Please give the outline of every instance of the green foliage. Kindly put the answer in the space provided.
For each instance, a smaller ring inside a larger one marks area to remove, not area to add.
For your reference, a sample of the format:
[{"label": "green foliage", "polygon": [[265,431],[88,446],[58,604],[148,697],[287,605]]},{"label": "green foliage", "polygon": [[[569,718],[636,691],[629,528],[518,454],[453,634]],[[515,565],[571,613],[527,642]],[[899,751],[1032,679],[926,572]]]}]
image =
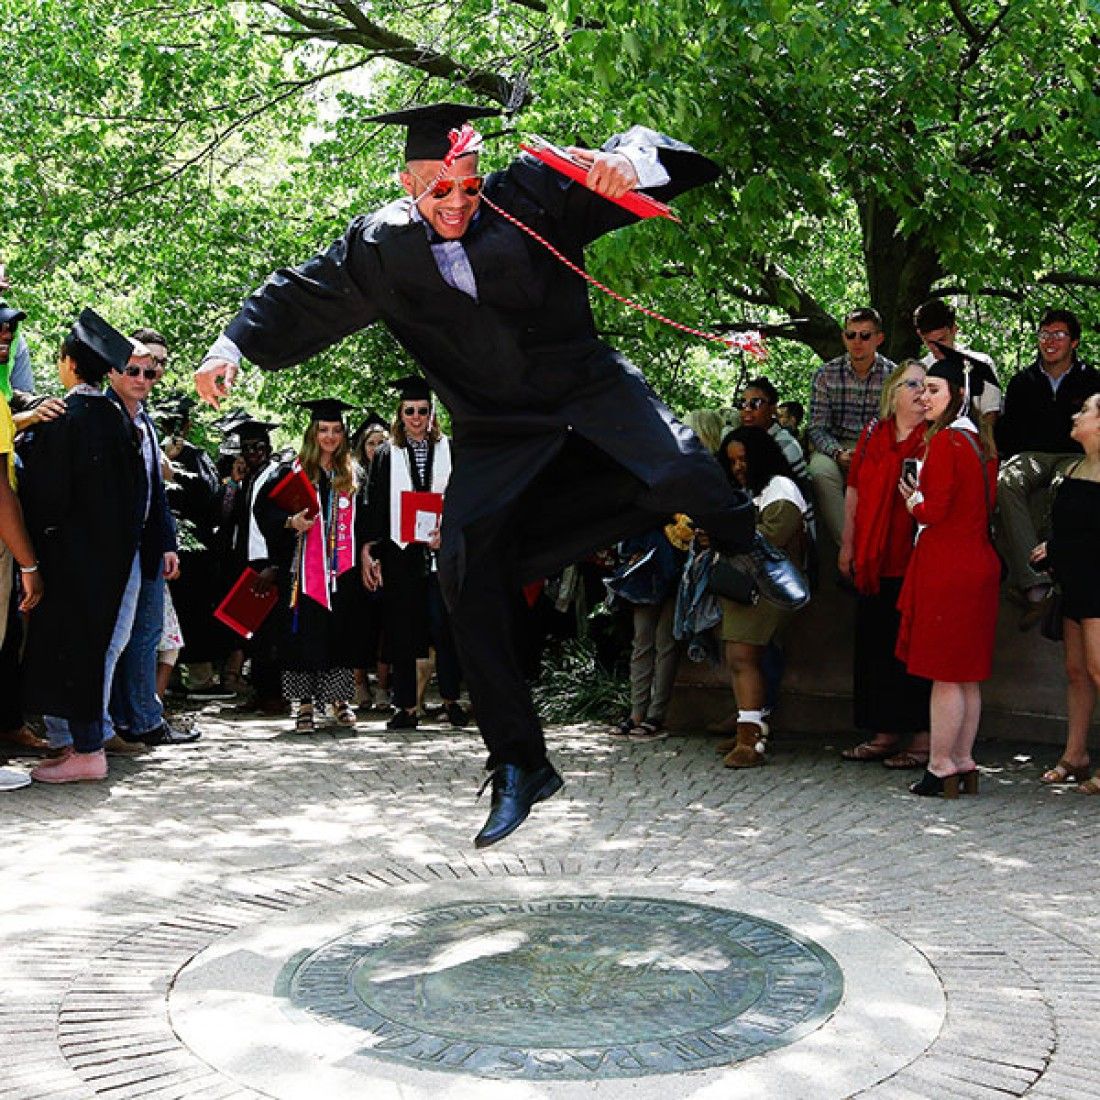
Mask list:
[{"label": "green foliage", "polygon": [[628,712],[630,703],[629,683],[602,668],[597,661],[594,645],[587,639],[572,639],[547,652],[540,679],[533,692],[536,707],[541,717],[549,723],[563,723],[587,721],[609,721]]},{"label": "green foliage", "polygon": [[[590,268],[615,288],[703,330],[763,323],[776,333],[767,370],[786,395],[805,397],[810,372],[821,356],[839,352],[837,318],[852,305],[872,301],[887,317],[892,355],[913,351],[910,309],[937,287],[957,293],[967,337],[1009,367],[1032,353],[1024,339],[1041,304],[1068,304],[1096,329],[1100,185],[1097,13],[1088,0],[977,0],[967,7],[931,0],[904,5],[856,0],[549,0],[451,0],[433,5],[386,0],[355,4],[210,0],[197,8],[169,0],[150,8],[130,0],[0,0],[7,36],[0,104],[7,140],[0,175],[6,210],[0,240],[42,384],[48,384],[58,338],[81,305],[93,303],[119,325],[152,324],[168,333],[174,356],[170,383],[183,387],[207,346],[244,297],[273,267],[305,258],[334,239],[352,216],[393,197],[397,135],[366,121],[369,115],[412,99],[470,98],[500,102],[529,86],[522,109],[485,155],[489,168],[508,159],[520,133],[593,146],[634,120],[674,134],[714,157],[726,170],[718,184],[678,201],[683,226],[652,220],[592,248]],[[679,409],[730,401],[749,365],[596,297],[597,322]],[[411,366],[388,334],[370,329],[295,371],[249,378],[242,391],[253,406],[286,420],[290,439],[302,426],[291,402],[331,390],[365,405],[391,406],[385,383]],[[809,319],[794,329],[774,327],[793,318]]]}]

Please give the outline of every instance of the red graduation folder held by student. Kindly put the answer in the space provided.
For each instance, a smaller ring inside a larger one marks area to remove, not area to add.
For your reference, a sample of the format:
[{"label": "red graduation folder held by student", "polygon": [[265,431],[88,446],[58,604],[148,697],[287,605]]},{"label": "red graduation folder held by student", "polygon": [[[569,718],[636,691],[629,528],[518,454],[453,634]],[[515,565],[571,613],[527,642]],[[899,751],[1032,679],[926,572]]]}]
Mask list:
[{"label": "red graduation folder held by student", "polygon": [[406,491],[401,493],[400,526],[400,535],[402,543],[427,543],[433,530],[440,526],[443,508],[443,494],[434,492],[422,492]]},{"label": "red graduation folder held by student", "polygon": [[[573,159],[567,151],[537,136],[532,136],[527,143],[521,143],[520,148],[556,170],[581,184],[585,184],[589,169]],[[606,199],[623,207],[641,218],[663,217],[678,223],[680,219],[669,206],[641,192],[631,191],[618,198]]]},{"label": "red graduation folder held by student", "polygon": [[259,573],[247,566],[213,614],[216,619],[246,639],[251,639],[275,606],[278,596],[278,589],[273,586],[263,594],[256,593],[254,586],[259,577]]},{"label": "red graduation folder held by student", "polygon": [[269,494],[270,500],[291,515],[296,515],[305,510],[310,518],[320,512],[320,506],[316,490],[305,473],[300,467],[296,467],[278,481]]}]

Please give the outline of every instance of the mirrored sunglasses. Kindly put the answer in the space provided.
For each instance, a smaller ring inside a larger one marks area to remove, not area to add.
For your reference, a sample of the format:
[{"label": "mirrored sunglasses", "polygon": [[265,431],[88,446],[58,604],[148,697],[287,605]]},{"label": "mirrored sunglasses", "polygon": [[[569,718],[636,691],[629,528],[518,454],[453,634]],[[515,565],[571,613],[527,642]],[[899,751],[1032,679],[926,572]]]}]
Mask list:
[{"label": "mirrored sunglasses", "polygon": [[432,199],[441,200],[450,196],[456,185],[461,188],[462,192],[469,197],[477,196],[481,191],[483,184],[483,176],[466,176],[468,177],[442,179],[436,182],[429,192]]}]

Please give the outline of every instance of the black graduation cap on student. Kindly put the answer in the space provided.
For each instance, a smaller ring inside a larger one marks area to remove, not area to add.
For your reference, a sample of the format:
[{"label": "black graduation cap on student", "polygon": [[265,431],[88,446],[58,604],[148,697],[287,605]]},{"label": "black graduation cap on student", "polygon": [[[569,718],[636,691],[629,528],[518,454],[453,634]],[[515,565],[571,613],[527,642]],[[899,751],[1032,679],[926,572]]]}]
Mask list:
[{"label": "black graduation cap on student", "polygon": [[431,390],[427,381],[421,376],[415,374],[404,377],[393,382],[391,387],[399,393],[400,400],[431,400]]},{"label": "black graduation cap on student", "polygon": [[344,412],[353,409],[355,406],[346,402],[339,398],[327,397],[297,401],[298,406],[310,409],[310,421],[342,421]]},{"label": "black graduation cap on student", "polygon": [[134,350],[135,343],[113,327],[91,308],[85,308],[81,313],[71,329],[70,340],[83,346],[109,370],[122,371],[126,366]]},{"label": "black graduation cap on student", "polygon": [[223,433],[237,435],[242,441],[248,439],[267,439],[270,431],[280,426],[278,423],[262,421],[249,417],[243,420],[235,421],[222,429]]},{"label": "black graduation cap on student", "polygon": [[11,306],[4,300],[0,298],[0,323],[5,323],[14,326],[26,318],[26,313]]},{"label": "black graduation cap on student", "polygon": [[190,420],[191,411],[196,407],[197,401],[188,395],[176,393],[156,407],[154,417],[157,424],[167,431],[174,431]]},{"label": "black graduation cap on student", "polygon": [[352,434],[351,441],[354,445],[364,436],[375,430],[388,430],[388,424],[380,414],[373,409],[368,409],[361,423]]},{"label": "black graduation cap on student", "polygon": [[404,153],[406,161],[417,160],[441,160],[450,150],[449,132],[453,129],[459,129],[465,123],[477,118],[497,116],[501,114],[500,109],[446,102],[369,116],[366,120],[408,127]]},{"label": "black graduation cap on student", "polygon": [[231,425],[238,423],[251,418],[251,414],[242,406],[238,406],[213,421],[213,427],[221,432],[226,433]]},{"label": "black graduation cap on student", "polygon": [[931,341],[942,354],[942,358],[934,361],[926,370],[927,377],[941,378],[961,388],[968,388],[971,399],[979,397],[982,393],[989,370],[988,364],[981,360],[938,341]]}]

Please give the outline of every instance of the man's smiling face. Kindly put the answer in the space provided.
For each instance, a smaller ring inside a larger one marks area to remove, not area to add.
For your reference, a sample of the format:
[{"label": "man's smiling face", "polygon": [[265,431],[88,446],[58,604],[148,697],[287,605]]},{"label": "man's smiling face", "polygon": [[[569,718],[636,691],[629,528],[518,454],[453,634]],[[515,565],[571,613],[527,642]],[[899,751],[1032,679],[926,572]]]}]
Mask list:
[{"label": "man's smiling face", "polygon": [[[480,180],[477,154],[459,157],[448,169],[441,160],[411,160],[400,175],[402,184],[408,194],[418,199],[417,206],[423,218],[439,236],[446,240],[457,240],[464,235],[480,203]],[[429,192],[428,186],[442,173],[437,185]]]}]

